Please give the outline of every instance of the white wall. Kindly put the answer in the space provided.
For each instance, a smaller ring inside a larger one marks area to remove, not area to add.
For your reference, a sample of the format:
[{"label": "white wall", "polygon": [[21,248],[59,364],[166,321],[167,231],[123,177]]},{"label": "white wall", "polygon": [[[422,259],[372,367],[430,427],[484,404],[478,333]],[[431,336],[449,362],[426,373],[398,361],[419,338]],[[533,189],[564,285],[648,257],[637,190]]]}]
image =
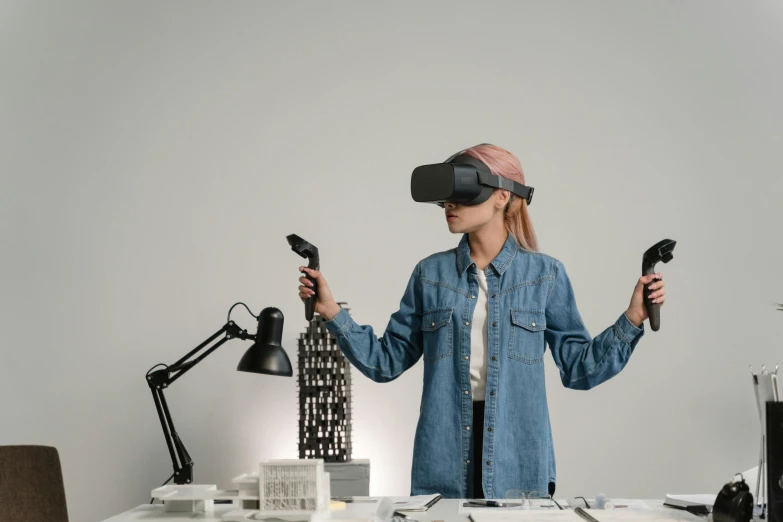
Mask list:
[{"label": "white wall", "polygon": [[[408,190],[411,169],[485,140],[517,153],[537,194],[531,210],[543,251],[561,259],[569,270],[584,320],[594,335],[611,324],[627,306],[644,250],[666,236],[679,241],[673,263],[660,266],[669,285],[660,332],[647,334],[624,373],[587,394],[563,389],[551,358],[546,363],[561,494],[660,497],[669,492],[713,492],[757,457],[758,427],[747,366],[781,362],[783,316],[770,302],[783,300],[781,228],[783,108],[783,8],[779,2],[658,2],[365,3],[361,2],[4,2],[0,8],[0,243],[1,247],[0,444],[31,443],[55,445],[60,451],[72,521],[96,521],[149,500],[149,491],[170,475],[168,455],[143,373],[156,362],[172,363],[223,325],[228,306],[241,299],[255,310],[276,305],[286,316],[284,344],[292,357],[305,320],[296,289],[300,258],[290,251],[284,236],[295,232],[320,247],[323,269],[338,300],[348,301],[357,320],[381,331],[397,307],[411,269],[420,258],[457,245],[437,207],[413,203]],[[225,486],[260,459],[297,456],[296,381],[233,372],[246,345],[236,340],[217,351],[170,389],[167,396],[178,427],[195,460],[196,480]],[[421,391],[422,363],[391,384],[380,385],[354,372],[354,455],[372,460],[372,494],[407,494],[413,437]],[[255,324],[238,308],[233,317],[248,329]]]}]

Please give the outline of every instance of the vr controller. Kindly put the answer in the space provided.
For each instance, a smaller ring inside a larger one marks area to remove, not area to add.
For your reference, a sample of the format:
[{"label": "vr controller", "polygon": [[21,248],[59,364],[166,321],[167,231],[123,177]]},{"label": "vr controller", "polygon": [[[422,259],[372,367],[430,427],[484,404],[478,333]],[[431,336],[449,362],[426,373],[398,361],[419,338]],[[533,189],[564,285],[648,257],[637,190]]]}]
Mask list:
[{"label": "vr controller", "polygon": [[[667,263],[673,259],[673,251],[677,241],[666,239],[659,242],[650,248],[643,254],[642,271],[642,275],[649,275],[655,273],[655,264],[660,261]],[[644,301],[649,317],[650,326],[653,331],[658,331],[660,327],[660,304],[652,302],[648,296],[650,291],[649,286],[646,286],[644,293]]]},{"label": "vr controller", "polygon": [[[308,258],[308,268],[315,270],[320,270],[320,263],[318,249],[297,235],[291,234],[286,237],[293,251],[302,257]],[[306,273],[307,279],[313,283],[314,296],[304,299],[305,309],[305,318],[309,321],[313,319],[315,306],[318,297],[316,280]]]}]

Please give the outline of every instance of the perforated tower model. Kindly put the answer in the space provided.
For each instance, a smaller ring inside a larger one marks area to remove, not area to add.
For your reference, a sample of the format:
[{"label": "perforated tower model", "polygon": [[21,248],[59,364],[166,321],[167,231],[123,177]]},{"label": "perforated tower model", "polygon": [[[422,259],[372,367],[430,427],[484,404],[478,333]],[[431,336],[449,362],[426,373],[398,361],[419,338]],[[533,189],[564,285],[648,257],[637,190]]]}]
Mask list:
[{"label": "perforated tower model", "polygon": [[[318,458],[328,462],[351,462],[351,381],[350,364],[341,351],[334,336],[323,324],[323,318],[316,313],[304,332],[300,336],[298,350],[299,426],[299,459]],[[346,303],[337,303],[347,311]]]}]

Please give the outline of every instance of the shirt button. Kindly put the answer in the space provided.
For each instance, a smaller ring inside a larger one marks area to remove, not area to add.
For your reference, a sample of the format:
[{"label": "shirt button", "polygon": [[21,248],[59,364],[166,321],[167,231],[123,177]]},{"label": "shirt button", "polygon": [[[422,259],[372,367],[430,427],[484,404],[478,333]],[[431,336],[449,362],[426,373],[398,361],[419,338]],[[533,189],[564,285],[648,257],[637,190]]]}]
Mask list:
[{"label": "shirt button", "polygon": [[469,356],[465,356],[465,360],[469,360]]},{"label": "shirt button", "polygon": [[496,296],[496,294],[494,294],[493,293],[492,298],[495,298]]},{"label": "shirt button", "polygon": [[467,462],[465,463],[470,464],[470,460],[469,459],[465,461]]},{"label": "shirt button", "polygon": [[466,389],[464,392],[465,395],[468,395],[469,393],[468,389],[467,391]]},{"label": "shirt button", "polygon": [[468,430],[470,430],[470,426],[466,426],[466,430],[470,431]]},{"label": "shirt button", "polygon": [[[493,323],[493,327],[496,327],[497,325],[497,323]],[[535,326],[534,323],[533,326]]]},{"label": "shirt button", "polygon": [[435,322],[431,322],[433,323],[430,325],[434,327],[435,326]]},{"label": "shirt button", "polygon": [[472,294],[471,299],[475,299],[475,295],[473,295]]},{"label": "shirt button", "polygon": [[496,357],[494,356],[493,355],[491,359],[494,361],[496,360]]},{"label": "shirt button", "polygon": [[465,324],[466,326],[470,324],[471,323],[467,322]]},{"label": "shirt button", "polygon": [[535,327],[537,325],[535,324],[537,323],[533,322],[530,324]]},{"label": "shirt button", "polygon": [[491,461],[487,461],[486,464],[487,466],[491,466]]},{"label": "shirt button", "polygon": [[492,432],[492,428],[490,427],[488,427],[488,432]]},{"label": "shirt button", "polygon": [[494,391],[490,391],[490,395],[493,396],[494,396]]}]

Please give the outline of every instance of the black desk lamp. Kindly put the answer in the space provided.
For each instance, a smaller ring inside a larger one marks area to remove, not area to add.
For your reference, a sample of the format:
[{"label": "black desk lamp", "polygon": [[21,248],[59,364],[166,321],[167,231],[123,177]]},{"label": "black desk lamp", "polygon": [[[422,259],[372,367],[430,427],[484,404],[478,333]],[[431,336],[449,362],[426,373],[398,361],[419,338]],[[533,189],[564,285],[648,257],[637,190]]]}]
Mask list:
[{"label": "black desk lamp", "polygon": [[[236,368],[240,371],[291,377],[293,372],[289,358],[281,345],[284,317],[279,309],[272,307],[265,308],[256,318],[244,303],[236,303],[228,312],[227,324],[173,365],[157,364],[147,372],[146,379],[153,396],[171,458],[174,472],[172,476],[176,484],[190,484],[193,479],[193,462],[175,429],[163,392],[172,383],[228,340],[235,338],[246,340],[251,339],[255,341],[245,353]],[[230,320],[231,309],[240,304],[259,321],[255,336],[250,334]],[[218,341],[197,358],[190,360],[194,355],[221,336]],[[152,372],[158,365],[165,368]]]}]

